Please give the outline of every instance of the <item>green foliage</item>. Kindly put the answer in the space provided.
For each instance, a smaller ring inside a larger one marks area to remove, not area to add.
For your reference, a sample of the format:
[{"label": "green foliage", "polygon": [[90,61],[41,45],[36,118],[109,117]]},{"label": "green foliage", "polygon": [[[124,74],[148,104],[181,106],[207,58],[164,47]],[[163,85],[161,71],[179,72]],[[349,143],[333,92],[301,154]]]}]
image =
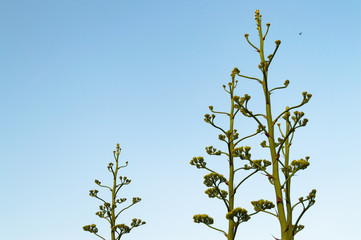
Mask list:
[{"label": "green foliage", "polygon": [[[96,215],[101,218],[106,219],[109,223],[111,227],[111,240],[119,240],[125,234],[130,232],[134,228],[145,224],[147,223],[137,218],[132,219],[131,228],[124,224],[116,224],[116,221],[120,213],[127,209],[133,205],[141,201],[141,198],[137,197],[134,197],[131,204],[123,209],[116,214],[115,210],[118,204],[121,204],[127,200],[126,198],[117,198],[117,194],[121,187],[131,184],[131,180],[121,176],[119,177],[120,183],[117,182],[118,177],[117,175],[119,169],[127,166],[128,162],[127,161],[125,166],[119,166],[118,162],[121,149],[117,143],[116,151],[112,151],[115,159],[115,169],[113,163],[109,163],[108,167],[108,171],[112,173],[113,177],[113,187],[102,185],[99,180],[95,180],[95,182],[98,186],[109,189],[112,193],[111,203],[106,201],[98,196],[98,190],[90,190],[89,193],[90,196],[99,199],[103,204],[99,206],[100,211],[96,212]],[[95,224],[83,226],[83,230],[94,234],[100,238],[104,240],[106,239],[99,235],[98,234],[98,230]],[[118,235],[114,236],[116,232]]]}]

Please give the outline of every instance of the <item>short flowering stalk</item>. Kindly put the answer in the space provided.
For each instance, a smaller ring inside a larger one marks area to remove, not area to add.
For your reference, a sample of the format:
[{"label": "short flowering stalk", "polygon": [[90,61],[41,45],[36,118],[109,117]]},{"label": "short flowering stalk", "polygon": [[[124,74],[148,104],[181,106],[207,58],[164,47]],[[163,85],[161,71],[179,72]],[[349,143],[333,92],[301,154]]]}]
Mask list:
[{"label": "short flowering stalk", "polygon": [[[119,166],[119,157],[121,149],[117,143],[116,151],[112,151],[115,159],[115,168],[113,168],[114,164],[110,162],[108,166],[108,171],[112,173],[113,177],[113,187],[102,185],[100,181],[96,180],[95,179],[95,183],[99,186],[110,190],[112,193],[111,203],[107,202],[97,195],[99,190],[90,190],[89,195],[98,199],[102,201],[104,204],[99,206],[100,210],[96,215],[107,220],[110,225],[111,240],[117,240],[121,239],[122,235],[130,232],[134,228],[145,224],[147,223],[136,218],[132,219],[131,228],[124,224],[116,224],[116,221],[120,213],[127,209],[133,205],[141,201],[140,197],[134,197],[131,204],[120,211],[117,214],[115,210],[117,204],[121,204],[127,200],[126,198],[121,198],[117,199],[117,194],[122,186],[130,184],[131,180],[121,176],[119,177],[120,183],[117,183],[118,170],[127,166],[128,162],[127,161],[125,166]],[[98,230],[95,224],[83,226],[83,230],[94,234],[100,238],[104,240],[106,239],[98,234]]]},{"label": "short flowering stalk", "polygon": [[[234,90],[237,84],[234,77],[239,73],[239,69],[234,69],[231,74],[232,82],[228,82],[229,91],[227,90],[225,85],[223,85],[224,90],[230,94],[231,104],[231,109],[230,113],[222,112],[217,112],[213,110],[213,106],[209,106],[209,109],[214,113],[223,114],[229,116],[229,130],[225,131],[214,123],[215,115],[206,114],[204,121],[216,128],[220,130],[225,134],[219,134],[219,139],[227,144],[227,152],[223,152],[212,147],[214,146],[206,147],[206,152],[210,155],[226,155],[228,159],[229,173],[229,178],[227,179],[222,175],[206,167],[206,163],[202,157],[194,157],[190,163],[198,168],[207,170],[211,173],[204,176],[204,183],[208,188],[205,192],[209,198],[217,198],[223,201],[227,211],[225,216],[228,221],[228,230],[226,231],[211,226],[214,222],[213,218],[205,214],[194,215],[193,219],[195,223],[203,223],[208,227],[224,234],[227,240],[234,240],[240,223],[246,222],[254,215],[260,212],[265,212],[273,214],[265,210],[274,208],[276,206],[271,202],[263,199],[251,202],[254,207],[255,212],[249,214],[246,209],[239,207],[235,207],[235,194],[240,185],[253,175],[260,171],[266,171],[266,167],[271,165],[271,162],[264,160],[251,160],[250,147],[236,147],[241,141],[261,133],[261,128],[259,128],[252,134],[237,141],[239,135],[234,127],[234,120],[236,115],[239,111],[236,107],[236,100],[237,96],[234,96]],[[252,172],[236,185],[235,182],[235,173],[240,170],[252,170]],[[234,159],[239,157],[243,160],[250,160],[250,165],[245,164],[244,166],[236,169]],[[227,185],[228,191],[220,189],[221,184]]]},{"label": "short flowering stalk", "polygon": [[[252,118],[257,122],[262,132],[266,135],[268,142],[264,141],[260,144],[263,148],[269,148],[272,161],[272,174],[263,171],[274,188],[276,197],[276,204],[278,212],[276,216],[280,224],[281,230],[281,240],[294,240],[295,235],[305,227],[299,224],[300,219],[304,214],[315,202],[316,189],[313,189],[305,199],[302,196],[297,203],[292,206],[290,194],[291,192],[291,178],[300,170],[306,169],[309,165],[308,156],[304,159],[290,161],[289,156],[290,148],[295,131],[297,128],[306,126],[308,119],[301,120],[305,113],[296,111],[292,117],[293,123],[290,120],[290,110],[300,107],[308,102],[312,95],[305,92],[302,93],[303,99],[300,104],[292,107],[288,107],[273,120],[271,112],[271,100],[270,96],[273,90],[286,88],[289,84],[289,80],[284,81],[284,86],[274,88],[269,91],[268,80],[268,69],[281,43],[280,40],[275,41],[276,47],[273,53],[267,57],[269,59],[265,61],[264,48],[264,42],[270,26],[269,22],[266,24],[267,30],[265,34],[262,33],[261,18],[262,16],[257,9],[254,16],[257,23],[257,29],[259,34],[260,46],[259,48],[252,44],[248,38],[249,34],[245,34],[246,41],[259,53],[261,62],[258,66],[262,73],[263,81],[257,78],[241,75],[240,76],[238,68],[236,71],[238,76],[249,79],[255,80],[262,85],[265,98],[266,108],[266,114],[254,114],[248,109],[247,104],[251,97],[246,94],[243,98],[235,97],[236,108],[240,110],[243,115],[247,117]],[[293,209],[300,204],[304,207],[294,224],[293,222]],[[281,116],[286,122],[285,132],[283,133],[279,123],[277,123]],[[275,126],[276,122],[279,129],[281,136],[276,141],[275,132]],[[267,121],[267,127],[263,125],[258,117],[264,117]],[[284,163],[280,159],[281,151],[284,158]],[[284,181],[281,180],[280,173],[284,175]],[[283,196],[282,190],[286,194]]]}]

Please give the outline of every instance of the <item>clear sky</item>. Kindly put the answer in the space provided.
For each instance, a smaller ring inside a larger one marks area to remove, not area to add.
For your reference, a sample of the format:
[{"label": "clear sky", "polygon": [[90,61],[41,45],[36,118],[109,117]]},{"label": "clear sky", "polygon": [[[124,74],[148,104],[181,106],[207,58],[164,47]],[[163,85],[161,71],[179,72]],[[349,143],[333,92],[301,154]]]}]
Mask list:
[{"label": "clear sky", "polygon": [[[192,222],[194,214],[206,213],[216,219],[213,226],[226,230],[225,207],[222,201],[210,198],[204,193],[203,176],[208,173],[188,164],[193,157],[203,156],[210,168],[227,176],[226,157],[209,157],[204,148],[212,145],[226,152],[226,145],[218,140],[219,131],[203,121],[204,114],[211,113],[207,106],[213,105],[215,110],[229,112],[230,98],[221,86],[230,82],[230,71],[237,66],[242,74],[260,77],[258,54],[245,40],[244,34],[249,32],[251,41],[258,45],[254,11],[258,8],[263,16],[263,24],[272,23],[266,42],[267,55],[273,52],[275,40],[282,40],[281,45],[270,67],[269,80],[271,87],[283,86],[285,80],[290,79],[290,86],[271,95],[274,115],[288,106],[297,105],[302,99],[302,92],[307,91],[313,95],[309,103],[300,108],[309,120],[306,127],[297,129],[291,150],[291,160],[311,156],[308,170],[299,172],[293,181],[292,200],[307,195],[313,188],[317,189],[316,203],[304,216],[301,222],[306,228],[297,235],[299,239],[354,239],[361,236],[360,224],[361,178],[360,122],[361,86],[360,62],[361,48],[360,18],[361,3],[355,0],[333,1],[295,0],[289,1],[207,0],[63,0],[59,1],[39,0],[0,0],[0,141],[1,163],[0,238],[5,240],[77,240],[100,239],[82,229],[84,225],[97,223],[101,235],[109,239],[107,221],[96,216],[100,202],[88,195],[90,189],[97,189],[94,179],[111,184],[111,176],[106,167],[113,159],[112,152],[118,142],[122,150],[120,157],[122,163],[129,161],[128,167],[121,169],[120,174],[132,180],[131,184],[121,189],[119,196],[128,198],[127,204],[135,196],[143,200],[121,214],[119,222],[129,225],[132,218],[140,218],[148,224],[134,229],[121,239],[145,240],[226,239],[222,234],[203,225]],[[259,214],[248,222],[240,225],[236,239],[262,240],[280,236],[279,226],[274,216]],[[260,173],[237,190],[236,205],[253,212],[251,201],[263,198],[275,202],[272,187]],[[240,78],[235,95],[242,96],[246,93],[252,96],[249,106],[259,112],[265,112],[262,88],[254,81]],[[269,159],[269,153],[260,148],[259,143],[265,139],[264,134],[243,144],[251,146],[254,158]],[[250,135],[257,127],[253,121],[247,121],[239,114],[235,126],[241,136]],[[227,120],[218,114],[214,121],[228,131]],[[99,195],[109,199],[109,193],[101,189]],[[238,159],[236,166],[245,164]]]}]

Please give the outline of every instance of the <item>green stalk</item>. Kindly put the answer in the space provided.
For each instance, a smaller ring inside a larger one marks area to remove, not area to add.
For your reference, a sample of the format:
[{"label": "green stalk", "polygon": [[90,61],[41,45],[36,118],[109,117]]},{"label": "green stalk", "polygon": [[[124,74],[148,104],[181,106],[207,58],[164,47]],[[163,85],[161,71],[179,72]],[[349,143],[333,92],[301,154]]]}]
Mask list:
[{"label": "green stalk", "polygon": [[[291,191],[291,179],[290,179],[286,182],[285,186],[285,190],[284,188],[285,193],[287,212],[287,229],[286,234],[287,232],[288,239],[293,240],[294,238],[295,237],[291,236],[292,232],[292,210],[290,193]],[[285,158],[285,168],[289,168],[289,159],[290,145],[289,137],[287,137],[285,141],[285,152],[284,156]],[[286,136],[290,134],[290,124],[287,120],[286,123]],[[289,172],[285,171],[284,176],[285,174],[285,179],[289,179]]]},{"label": "green stalk", "polygon": [[115,223],[115,217],[116,197],[117,179],[116,179],[118,172],[118,163],[120,151],[119,145],[117,145],[116,158],[115,156],[116,164],[115,171],[113,174],[113,182],[112,197],[111,214],[110,218],[111,224],[110,223],[111,233],[111,240],[115,240],[115,227],[114,229]]},{"label": "green stalk", "polygon": [[283,202],[283,195],[282,193],[279,175],[279,163],[278,165],[279,156],[276,152],[275,140],[274,133],[274,128],[271,110],[271,106],[270,93],[268,90],[268,84],[267,80],[268,74],[268,64],[265,60],[264,53],[264,37],[262,33],[261,20],[261,16],[257,9],[256,14],[257,28],[259,33],[260,43],[260,51],[259,51],[261,62],[259,66],[263,74],[263,80],[262,82],[264,93],[266,105],[266,111],[268,130],[266,134],[268,138],[270,151],[272,160],[272,171],[273,183],[276,196],[276,204],[278,211],[278,218],[280,222],[282,233],[282,240],[289,240],[286,236],[285,230],[287,226],[286,218],[285,213]]},{"label": "green stalk", "polygon": [[[229,116],[230,122],[230,138],[228,146],[229,158],[229,180],[228,184],[229,196],[229,208],[228,212],[231,212],[234,208],[234,194],[235,196],[234,187],[234,173],[233,154],[232,154],[234,147],[233,139],[234,123],[234,101],[233,97],[234,85],[234,81],[235,77],[233,74],[232,79],[232,84],[230,88],[231,104],[231,111]],[[228,240],[234,240],[235,236],[234,227],[234,222],[233,220],[229,220],[228,235]]]}]

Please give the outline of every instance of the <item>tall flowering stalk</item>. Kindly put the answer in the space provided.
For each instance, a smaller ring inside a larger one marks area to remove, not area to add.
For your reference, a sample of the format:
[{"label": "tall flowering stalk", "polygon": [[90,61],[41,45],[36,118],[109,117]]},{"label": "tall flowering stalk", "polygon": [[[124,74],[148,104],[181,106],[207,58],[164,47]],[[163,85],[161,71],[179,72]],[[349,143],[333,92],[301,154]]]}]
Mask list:
[{"label": "tall flowering stalk", "polygon": [[[267,28],[266,32],[263,36],[261,22],[262,16],[257,9],[255,12],[255,18],[259,35],[260,47],[258,48],[251,43],[248,38],[249,34],[245,34],[246,41],[260,54],[260,63],[258,66],[262,73],[263,80],[253,77],[244,76],[239,74],[240,71],[236,68],[234,70],[238,76],[249,79],[255,80],[262,85],[265,98],[266,108],[266,114],[254,114],[248,109],[247,104],[251,97],[246,94],[241,98],[235,97],[236,107],[245,116],[253,119],[258,123],[259,127],[268,139],[260,144],[264,148],[269,148],[272,161],[272,174],[265,170],[261,169],[268,178],[269,182],[273,185],[276,197],[277,213],[273,214],[278,220],[280,224],[282,240],[294,240],[295,235],[305,227],[300,224],[300,219],[304,214],[315,202],[316,189],[312,190],[306,198],[300,197],[296,203],[292,205],[291,196],[291,179],[298,171],[306,169],[309,165],[309,157],[307,156],[303,159],[290,161],[290,148],[295,131],[297,128],[306,126],[308,119],[304,118],[301,122],[304,112],[293,111],[292,122],[290,120],[291,110],[298,108],[307,103],[310,99],[312,95],[305,92],[302,93],[303,99],[301,103],[292,107],[286,107],[284,111],[275,118],[272,117],[271,110],[271,100],[270,96],[273,90],[286,88],[289,84],[289,80],[284,81],[284,86],[274,88],[269,91],[268,80],[268,69],[281,43],[280,40],[275,41],[276,45],[274,52],[265,59],[264,48],[264,42],[270,26],[270,22],[266,24]],[[299,216],[294,219],[293,212],[296,206],[302,206],[302,210]],[[277,122],[282,117],[285,121],[285,128],[282,132],[281,124]],[[275,132],[275,128],[276,122],[278,127],[281,137],[276,139]],[[267,127],[261,124],[259,117],[264,117],[267,121]],[[246,159],[255,165],[259,165],[250,159]],[[284,158],[283,162],[280,160],[281,152]],[[279,177],[283,174],[283,178]]]},{"label": "tall flowering stalk", "polygon": [[[98,186],[109,189],[112,193],[111,203],[104,200],[98,196],[98,190],[90,190],[89,195],[98,199],[102,201],[104,204],[99,206],[100,210],[96,215],[107,220],[110,225],[111,240],[117,240],[121,239],[122,235],[130,232],[134,228],[147,223],[136,218],[132,219],[131,228],[124,224],[116,224],[116,221],[120,213],[142,200],[138,197],[134,197],[131,204],[120,211],[117,214],[115,210],[117,204],[121,204],[127,200],[126,198],[121,198],[117,199],[117,194],[122,186],[130,184],[131,180],[121,176],[119,177],[120,183],[117,183],[118,170],[128,165],[127,161],[125,166],[119,166],[119,157],[121,149],[117,143],[116,149],[113,153],[115,160],[115,169],[113,163],[109,163],[108,167],[108,171],[112,173],[113,177],[113,187],[102,185],[100,181],[96,180],[94,181]],[[95,224],[83,226],[83,230],[94,234],[100,238],[104,240],[106,239],[98,234],[98,230]]]},{"label": "tall flowering stalk", "polygon": [[[213,111],[213,106],[209,106],[209,109],[214,113],[224,114],[228,116],[229,120],[229,130],[225,131],[220,127],[214,124],[215,115],[206,114],[204,121],[216,128],[220,130],[225,134],[219,134],[219,139],[227,144],[227,152],[223,152],[212,147],[214,146],[206,147],[206,152],[210,155],[226,155],[228,159],[229,171],[228,179],[222,175],[206,167],[206,163],[202,157],[195,157],[191,160],[190,164],[195,166],[200,169],[209,170],[210,174],[204,176],[204,183],[208,188],[205,192],[209,198],[217,198],[223,201],[226,208],[226,212],[225,216],[228,221],[228,230],[226,231],[211,226],[214,222],[213,218],[205,214],[198,214],[193,217],[195,223],[203,223],[208,227],[220,232],[223,233],[227,240],[234,240],[240,223],[246,222],[254,215],[260,212],[268,212],[267,209],[271,209],[276,206],[271,202],[263,199],[251,202],[254,207],[254,212],[249,215],[247,210],[243,208],[235,206],[235,195],[240,185],[253,175],[260,171],[265,171],[267,166],[271,166],[271,162],[264,160],[255,160],[250,162],[250,165],[245,164],[243,167],[235,168],[235,158],[239,157],[244,160],[251,158],[250,147],[236,147],[241,141],[261,133],[261,128],[259,128],[251,135],[244,137],[237,141],[239,135],[234,127],[234,120],[236,115],[240,109],[236,109],[236,102],[237,96],[234,95],[234,89],[236,88],[237,82],[235,79],[236,74],[239,73],[238,69],[234,69],[231,75],[233,81],[228,83],[229,91],[227,90],[225,85],[223,85],[224,90],[230,94],[231,104],[231,109],[230,113]],[[252,170],[252,172],[237,184],[235,183],[236,171],[243,170],[245,171]],[[224,184],[228,190],[223,190],[220,188],[220,184]]]}]

